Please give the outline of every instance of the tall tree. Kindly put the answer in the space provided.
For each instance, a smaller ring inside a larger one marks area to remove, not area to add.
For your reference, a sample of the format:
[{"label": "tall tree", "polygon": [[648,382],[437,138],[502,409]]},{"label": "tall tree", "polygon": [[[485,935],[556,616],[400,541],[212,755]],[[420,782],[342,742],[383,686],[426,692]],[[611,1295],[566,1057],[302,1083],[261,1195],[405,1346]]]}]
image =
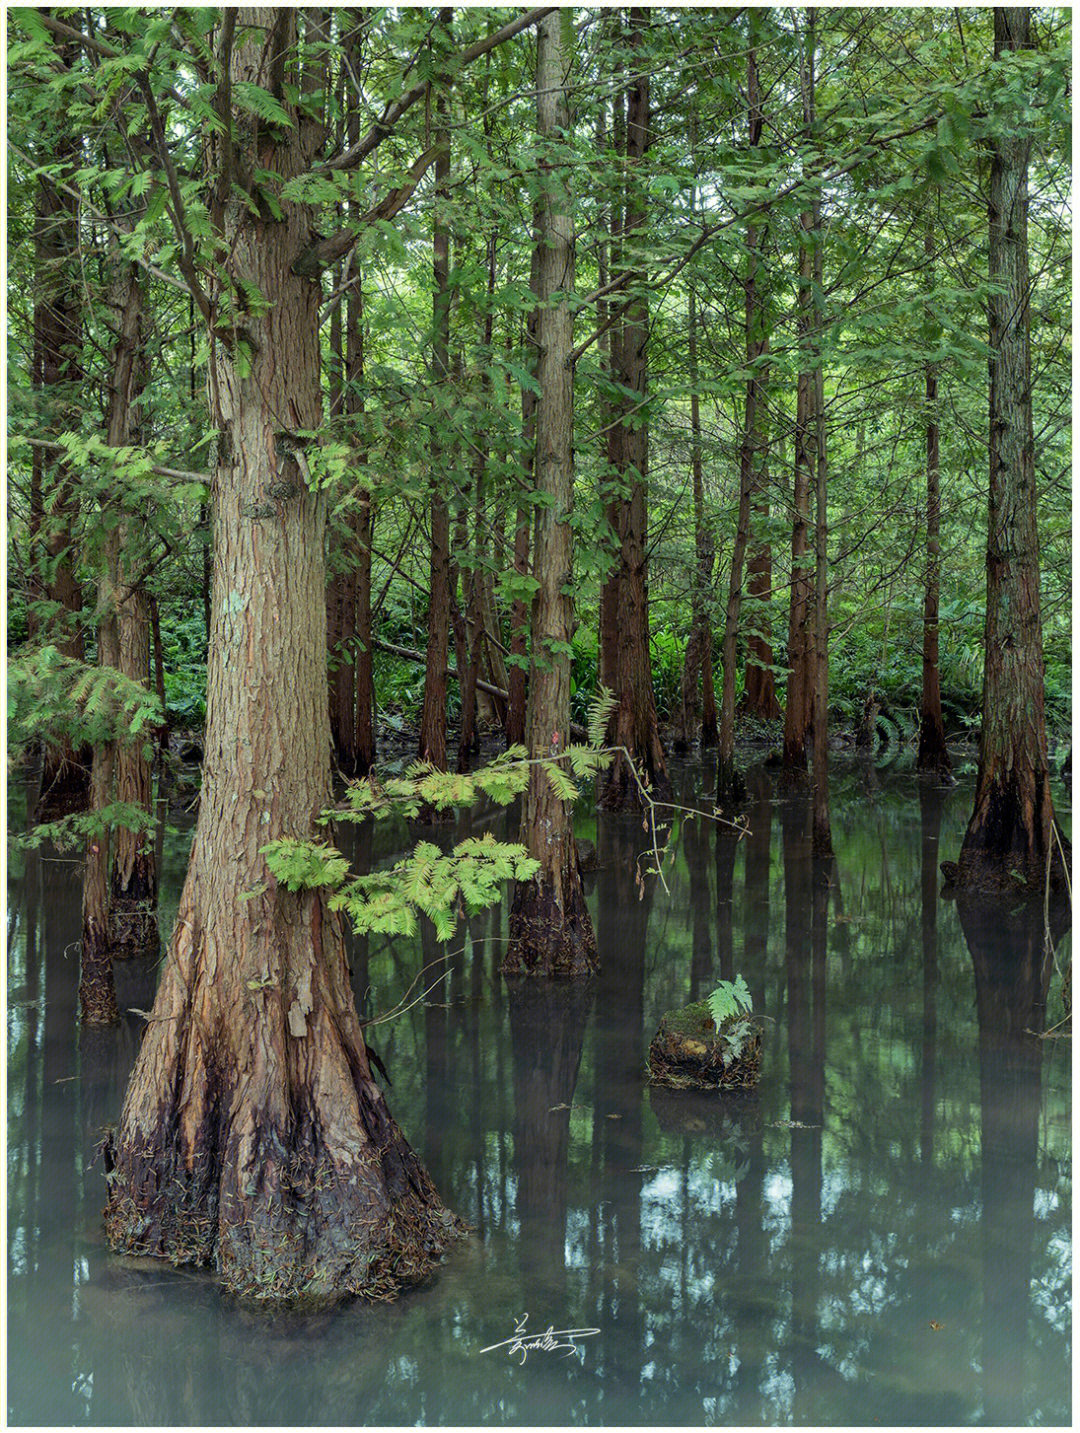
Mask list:
[{"label": "tall tree", "polygon": [[1056,883],[1065,878],[1057,841],[1047,756],[1031,382],[1028,229],[1028,165],[1034,136],[1028,98],[1034,74],[1027,52],[1031,47],[1031,11],[1022,7],[996,7],[993,11],[995,68],[1011,100],[991,135],[991,169],[988,208],[990,289],[988,299],[990,359],[989,493],[983,711],[974,809],[961,848],[957,881],[962,888],[1042,891],[1050,865]]},{"label": "tall tree", "polygon": [[[319,890],[291,893],[269,877],[260,848],[281,836],[309,837],[330,793],[325,607],[325,494],[305,482],[305,438],[320,425],[319,285],[304,273],[319,245],[308,204],[283,197],[271,224],[251,194],[260,173],[286,183],[309,170],[323,130],[296,102],[298,11],[253,7],[226,14],[218,42],[219,104],[229,113],[229,92],[257,97],[216,140],[215,219],[217,241],[230,263],[210,293],[203,291],[191,248],[186,266],[215,334],[210,377],[212,421],[223,436],[213,479],[214,552],[213,627],[208,676],[207,761],[190,864],[159,989],[111,1148],[107,1229],[113,1248],[217,1266],[227,1287],[257,1299],[379,1294],[423,1273],[455,1227],[372,1078],[349,982],[341,921]],[[164,124],[149,75],[143,85],[160,163],[169,165]],[[224,325],[214,318],[240,284],[263,299]]]},{"label": "tall tree", "polygon": [[[569,131],[567,92],[570,58],[563,34],[567,17],[555,9],[539,23],[537,60],[537,117],[539,138],[549,152],[541,159],[537,267],[537,382],[535,485],[540,499],[535,522],[536,591],[533,599],[527,745],[531,756],[556,755],[568,742],[570,719],[570,640],[573,630],[571,509],[573,498],[573,373],[569,360],[573,345],[572,296],[575,264],[573,213],[565,169],[550,152]],[[541,866],[535,878],[517,884],[510,915],[510,943],[502,972],[571,975],[589,974],[596,966],[596,941],[582,886],[573,829],[573,808],[542,767],[533,765],[522,811],[521,841]]]},{"label": "tall tree", "polygon": [[[451,591],[450,518],[444,469],[445,446],[439,421],[431,425],[430,500],[431,550],[425,678],[419,745],[420,757],[441,769],[447,765],[447,677]],[[450,285],[450,226],[446,210],[450,170],[449,101],[446,83],[441,81],[435,93],[434,143],[436,148],[435,177],[438,205],[434,214],[433,243],[433,336],[431,377],[442,402],[436,405],[445,413],[450,409],[450,323],[452,292]],[[439,11],[440,42],[449,50],[453,9],[445,7]],[[424,815],[431,819],[435,813],[429,809]]]},{"label": "tall tree", "polygon": [[[922,685],[917,766],[919,770],[945,774],[951,770],[942,719],[939,646],[939,608],[941,565],[940,525],[941,517],[940,473],[940,435],[938,405],[938,363],[931,357],[925,361],[926,510],[926,561],[923,618]],[[927,284],[932,290],[935,247],[933,218],[928,217],[925,230],[925,251],[928,267]],[[926,319],[927,338],[932,341],[936,324],[929,304]]]},{"label": "tall tree", "polygon": [[[608,810],[639,805],[640,795],[631,762],[661,795],[670,788],[655,704],[649,646],[647,550],[648,520],[648,425],[640,411],[647,398],[648,304],[640,291],[628,302],[626,314],[611,338],[612,361],[622,391],[618,403],[618,444],[614,466],[624,495],[617,500],[618,578],[615,618],[617,645],[614,692],[619,702],[613,718],[613,744],[618,748],[602,788],[601,801]],[[647,11],[637,8],[630,10],[629,76],[625,128],[626,189],[623,231],[625,264],[630,243],[643,238],[648,212],[642,170],[650,139],[649,68],[645,51],[645,32],[650,22]]]}]

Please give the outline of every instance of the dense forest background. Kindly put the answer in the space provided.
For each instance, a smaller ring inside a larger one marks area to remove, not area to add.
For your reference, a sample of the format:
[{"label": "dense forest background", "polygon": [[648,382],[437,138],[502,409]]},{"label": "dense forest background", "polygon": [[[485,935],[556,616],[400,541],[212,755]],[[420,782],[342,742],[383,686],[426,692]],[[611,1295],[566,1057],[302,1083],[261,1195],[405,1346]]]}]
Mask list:
[{"label": "dense forest background", "polygon": [[[950,737],[971,734],[980,719],[987,467],[987,150],[975,111],[1009,102],[993,74],[991,11],[820,10],[815,19],[817,120],[807,126],[799,73],[807,42],[805,11],[649,11],[631,39],[621,12],[572,12],[571,126],[560,159],[573,173],[577,260],[576,314],[574,715],[581,721],[599,680],[598,607],[614,544],[604,505],[611,406],[621,393],[600,328],[631,295],[648,307],[648,383],[631,421],[648,428],[648,589],[652,680],[660,719],[678,722],[688,634],[698,605],[713,633],[723,630],[738,507],[748,375],[759,374],[766,473],[753,508],[752,539],[762,576],[750,579],[738,634],[736,692],[741,698],[767,643],[780,702],[786,685],[799,332],[799,268],[808,192],[817,198],[822,279],[810,339],[821,351],[829,460],[830,716],[840,729],[857,727],[872,696],[881,708],[879,739],[911,740],[920,703],[925,582],[927,370],[934,369],[940,446],[940,653],[943,712]],[[196,729],[204,718],[209,592],[207,473],[217,441],[205,407],[208,339],[179,277],[184,256],[166,176],[147,162],[148,135],[131,126],[136,58],[176,75],[183,101],[165,99],[187,228],[203,243],[211,199],[202,176],[206,49],[216,11],[102,13],[99,50],[42,27],[36,10],[13,9],[9,125],[9,657],[55,631],[64,554],[85,601],[78,627],[93,654],[92,583],[109,523],[123,522],[125,561],[155,609],[168,725]],[[514,605],[530,596],[528,561],[514,540],[533,509],[522,407],[532,388],[528,330],[535,174],[534,36],[528,31],[459,72],[447,96],[450,173],[416,178],[415,157],[430,154],[432,105],[415,104],[378,151],[377,170],[316,173],[294,185],[329,233],[361,210],[366,220],[352,254],[323,271],[324,458],[333,507],[329,562],[349,603],[358,510],[371,507],[371,631],[388,647],[426,649],[432,492],[449,508],[453,620],[464,622],[475,582],[490,630],[480,679],[505,690],[516,667]],[[1048,723],[1060,741],[1070,714],[1069,403],[1068,14],[1033,11],[1039,92],[1030,180],[1033,376]],[[492,28],[489,11],[461,11],[446,38],[428,11],[335,12],[309,44],[327,69],[321,117],[339,149],[359,102],[364,126],[377,114],[371,95],[414,60],[414,77]],[[105,450],[114,332],[109,300],[118,253],[135,259],[143,300],[139,431],[120,459]],[[643,217],[629,233],[619,219],[626,169],[611,111],[625,74],[640,69],[650,76],[650,139],[632,174]],[[380,645],[371,654],[377,718],[384,729],[415,725],[422,709],[423,666]],[[449,230],[450,372],[433,363],[432,230]],[[40,322],[52,296],[76,307],[55,316],[79,347],[50,369]],[[353,613],[332,615],[335,669],[348,671],[358,642]],[[697,396],[702,522],[695,535],[693,394]],[[746,322],[751,263],[759,354],[748,359]],[[747,53],[756,57],[758,123],[748,120]],[[253,93],[233,97],[246,113],[273,106]],[[633,272],[614,299],[598,295],[624,268]],[[449,720],[461,720],[461,689],[449,683]],[[72,455],[60,469],[48,440]]]},{"label": "dense forest background", "polygon": [[[230,1289],[268,1299],[390,1294],[462,1232],[385,1106],[349,984],[342,911],[359,931],[445,936],[516,883],[502,974],[589,975],[598,959],[573,826],[573,804],[592,777],[599,806],[640,814],[659,868],[670,751],[705,750],[698,797],[722,823],[742,822],[747,794],[737,739],[766,741],[789,789],[811,794],[813,857],[830,860],[829,739],[904,752],[932,779],[948,780],[958,738],[980,737],[974,814],[948,880],[964,891],[1038,894],[1065,883],[1067,849],[1054,820],[1049,766],[1065,756],[1070,712],[1069,13],[1056,9],[11,9],[9,13],[9,729],[14,763],[41,755],[36,839],[81,845],[84,863],[80,1007],[86,1025],[116,1022],[113,957],[156,948],[155,796],[201,763],[192,856],[145,1038],[107,1154],[111,1247],[218,1267]],[[425,839],[393,870],[350,874],[326,827],[397,812],[435,829],[480,796],[503,806],[521,795],[519,841]],[[330,809],[335,772],[355,780]]]}]

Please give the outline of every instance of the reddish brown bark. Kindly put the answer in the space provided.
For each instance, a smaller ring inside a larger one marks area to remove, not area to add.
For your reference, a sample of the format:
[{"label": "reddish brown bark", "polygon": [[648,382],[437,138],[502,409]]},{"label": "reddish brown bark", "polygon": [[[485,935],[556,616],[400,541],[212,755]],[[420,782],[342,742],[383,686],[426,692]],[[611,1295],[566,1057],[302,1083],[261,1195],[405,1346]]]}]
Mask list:
[{"label": "reddish brown bark", "polygon": [[[278,838],[319,836],[314,820],[330,799],[330,742],[325,651],[325,495],[305,487],[298,449],[320,421],[319,286],[294,271],[314,240],[309,209],[282,199],[282,219],[266,224],[233,194],[220,214],[222,250],[267,300],[267,312],[250,316],[251,356],[245,364],[220,340],[213,349],[211,418],[225,438],[214,478],[214,585],[204,780],[189,870],[156,999],[107,1161],[110,1178],[106,1225],[112,1247],[183,1263],[214,1264],[228,1290],[256,1300],[327,1300],[351,1293],[380,1298],[428,1272],[438,1250],[459,1230],[391,1116],[371,1072],[349,982],[341,921],[318,891],[290,893],[270,879],[261,847]],[[285,107],[297,12],[265,8],[240,11],[230,78],[269,89]],[[238,131],[240,167],[257,160],[286,181],[308,166],[320,142],[321,128],[297,116],[295,127],[271,129],[246,116]]]},{"label": "reddish brown bark", "polygon": [[[537,375],[540,395],[536,411],[536,487],[543,500],[537,508],[535,538],[537,590],[533,599],[529,682],[528,751],[533,758],[557,753],[569,744],[571,663],[568,643],[573,630],[571,509],[573,498],[573,373],[568,360],[573,347],[573,320],[569,299],[574,284],[574,234],[571,201],[564,172],[547,159],[540,161],[546,178],[537,231],[538,361]],[[523,804],[520,840],[541,866],[536,878],[516,885],[509,921],[510,942],[502,968],[504,974],[584,975],[596,969],[596,941],[581,882],[573,830],[573,804],[560,798],[543,767],[533,766]],[[539,23],[537,77],[538,128],[541,141],[554,140],[569,127],[561,16],[556,10]]]},{"label": "reddish brown bark", "polygon": [[[1028,165],[1032,136],[1031,121],[1018,112],[1015,124],[1002,128],[993,139],[989,200],[989,274],[993,290],[988,297],[990,360],[989,501],[983,714],[974,810],[962,844],[956,881],[969,889],[1043,891],[1049,864],[1055,885],[1064,880],[1063,864],[1054,834],[1055,822],[1047,759],[1031,385],[1028,240]],[[998,7],[994,11],[995,57],[1030,48],[1030,10]]]}]

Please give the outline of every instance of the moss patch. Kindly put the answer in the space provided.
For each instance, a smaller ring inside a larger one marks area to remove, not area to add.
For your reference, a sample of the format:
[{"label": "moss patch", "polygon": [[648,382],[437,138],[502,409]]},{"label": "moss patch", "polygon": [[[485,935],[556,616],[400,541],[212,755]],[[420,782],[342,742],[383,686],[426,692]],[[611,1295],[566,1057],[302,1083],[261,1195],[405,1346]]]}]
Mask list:
[{"label": "moss patch", "polygon": [[746,1016],[732,1017],[717,1030],[705,1000],[665,1013],[650,1046],[648,1061],[650,1083],[676,1089],[747,1089],[756,1085],[760,1072],[761,1048],[761,1025]]}]

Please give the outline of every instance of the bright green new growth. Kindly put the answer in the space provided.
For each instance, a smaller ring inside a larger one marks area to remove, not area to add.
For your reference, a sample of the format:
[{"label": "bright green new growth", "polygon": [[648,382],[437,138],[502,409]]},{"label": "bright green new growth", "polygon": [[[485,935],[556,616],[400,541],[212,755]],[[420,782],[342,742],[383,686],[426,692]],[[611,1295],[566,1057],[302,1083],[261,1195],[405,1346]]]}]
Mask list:
[{"label": "bright green new growth", "polygon": [[748,1016],[752,1011],[752,997],[743,976],[739,973],[734,981],[721,981],[714,991],[709,995],[708,1001],[711,1014],[718,1031],[725,1022],[738,1016]]},{"label": "bright green new growth", "polygon": [[[260,849],[273,876],[289,890],[332,888],[331,908],[345,911],[357,933],[415,934],[417,912],[430,918],[440,941],[451,938],[460,915],[473,916],[498,902],[505,880],[532,880],[541,866],[521,844],[500,842],[489,833],[460,842],[447,854],[425,841],[390,869],[348,879],[348,861],[327,843],[283,838]],[[615,699],[603,688],[589,712],[589,745],[575,745],[556,755],[529,758],[524,746],[512,746],[474,773],[449,773],[422,761],[413,762],[401,776],[380,779],[374,774],[347,785],[344,806],[322,812],[322,824],[343,820],[356,823],[391,816],[416,817],[426,805],[439,811],[473,804],[483,796],[504,807],[527,789],[532,768],[540,767],[558,797],[570,803],[578,797],[578,786],[562,765],[567,762],[576,778],[593,774],[611,762],[611,753],[601,749],[606,723]],[[263,892],[259,888],[241,898],[250,899]]]}]

